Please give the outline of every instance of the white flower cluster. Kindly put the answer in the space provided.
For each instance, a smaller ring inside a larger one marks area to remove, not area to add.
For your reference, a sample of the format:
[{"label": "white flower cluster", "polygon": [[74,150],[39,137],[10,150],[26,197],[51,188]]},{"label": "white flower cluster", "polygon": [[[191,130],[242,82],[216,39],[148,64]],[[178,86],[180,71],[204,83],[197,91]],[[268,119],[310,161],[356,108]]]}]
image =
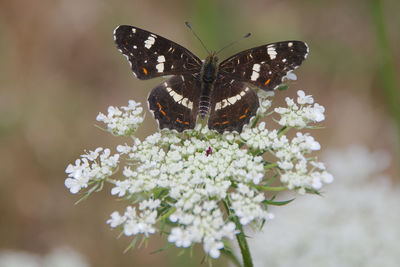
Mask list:
[{"label": "white flower cluster", "polygon": [[[332,178],[322,163],[310,159],[310,153],[320,149],[320,145],[308,134],[297,133],[296,137],[290,140],[280,131],[266,129],[264,121],[253,127],[249,125],[240,133],[225,133],[221,135],[199,124],[194,129],[179,133],[172,131],[162,131],[151,135],[142,141],[132,135],[143,121],[142,109],[135,101],[130,101],[128,107],[116,108],[110,106],[108,116],[100,114],[97,119],[106,123],[109,131],[115,135],[131,135],[134,143],[117,146],[118,154],[111,156],[110,150],[98,148],[93,152],[84,155],[66,169],[68,175],[65,184],[72,193],[104,181],[112,183],[111,194],[130,201],[124,213],[113,212],[107,222],[112,228],[119,227],[126,236],[142,234],[145,238],[161,230],[156,224],[162,221],[170,226],[168,240],[178,247],[189,247],[197,243],[202,243],[204,251],[212,258],[218,258],[224,246],[224,239],[233,239],[238,232],[232,219],[234,216],[241,225],[255,224],[260,225],[274,217],[267,210],[268,199],[263,191],[264,185],[276,176],[280,176],[281,182],[289,189],[295,189],[303,192],[307,189],[320,189],[323,182],[330,182]],[[261,105],[254,123],[263,116],[271,105],[269,97],[274,94],[260,92]],[[299,94],[301,108],[304,112],[311,101],[309,96]],[[275,163],[267,162],[262,157],[267,153],[279,159]],[[121,170],[119,180],[110,179],[117,169]],[[127,164],[117,168],[120,160]],[[312,122],[305,120],[306,124]]]},{"label": "white flower cluster", "polygon": [[142,115],[143,109],[140,104],[130,99],[128,106],[122,106],[120,110],[118,107],[109,106],[108,110],[108,114],[99,113],[96,120],[105,123],[107,126],[107,130],[113,134],[119,136],[127,136],[131,135],[136,132],[136,131],[143,121],[145,117]]},{"label": "white flower cluster", "polygon": [[238,184],[238,188],[237,193],[235,192],[231,193],[232,208],[235,212],[236,216],[238,216],[242,225],[246,225],[255,219],[262,219],[266,220],[273,219],[273,214],[269,213],[260,205],[265,199],[264,194],[257,191],[251,188],[245,184]]},{"label": "white flower cluster", "polygon": [[75,161],[75,165],[69,164],[67,167],[65,172],[68,174],[68,178],[65,181],[65,186],[69,189],[72,194],[78,193],[81,189],[86,188],[91,181],[96,181],[100,180],[102,181],[111,176],[118,165],[119,161],[119,154],[111,155],[110,149],[104,149],[100,147],[94,150],[80,156],[82,158]]},{"label": "white flower cluster", "polygon": [[314,102],[313,97],[309,95],[305,95],[304,91],[300,90],[298,92],[297,105],[294,100],[288,97],[285,99],[288,107],[286,108],[281,107],[275,108],[275,112],[281,115],[281,119],[278,121],[279,125],[293,127],[301,129],[306,127],[310,123],[323,121],[325,118],[324,114],[325,108],[317,103],[312,106]]},{"label": "white flower cluster", "polygon": [[262,122],[257,127],[244,129],[240,136],[242,140],[248,147],[257,151],[267,151],[278,158],[277,164],[281,171],[281,182],[287,185],[289,189],[298,189],[300,193],[304,193],[306,189],[313,189],[317,190],[321,188],[323,183],[331,183],[333,180],[333,176],[327,172],[323,163],[310,160],[306,157],[314,151],[320,150],[321,146],[311,135],[298,132],[294,138],[290,142],[286,135],[279,136],[278,131],[274,130],[270,131],[264,127],[266,123]]},{"label": "white flower cluster", "polygon": [[[169,240],[179,246],[187,247],[195,243],[203,243],[204,250],[212,257],[218,257],[223,246],[222,238],[232,238],[236,232],[233,223],[226,223],[223,210],[216,204],[227,197],[232,199],[232,210],[240,219],[243,225],[256,220],[261,221],[272,217],[263,208],[262,202],[264,198],[263,194],[250,189],[246,184],[259,184],[264,176],[264,165],[261,157],[249,154],[246,150],[240,149],[238,143],[230,143],[224,139],[224,135],[216,135],[212,132],[202,129],[203,134],[210,136],[205,140],[193,137],[187,139],[180,143],[181,140],[161,135],[157,132],[142,142],[136,139],[134,146],[119,146],[117,151],[128,156],[129,160],[135,167],[134,172],[130,167],[126,167],[123,172],[125,179],[117,183],[112,190],[112,194],[122,197],[126,195],[150,191],[156,188],[166,188],[169,194],[164,196],[172,201],[176,210],[170,217],[170,221],[178,224],[171,233]],[[232,191],[232,184],[237,184],[238,190]],[[163,145],[169,146],[169,152],[164,152]]]},{"label": "white flower cluster", "polygon": [[265,115],[267,110],[271,107],[272,103],[272,100],[269,98],[274,96],[274,91],[268,91],[260,90],[257,92],[258,98],[259,96],[260,105],[257,113],[258,113],[259,116],[263,116]]},{"label": "white flower cluster", "polygon": [[[400,258],[400,243],[398,239],[400,235],[400,187],[392,184],[393,178],[387,177],[380,173],[388,166],[388,154],[381,151],[371,152],[364,146],[353,146],[344,150],[329,151],[326,162],[335,176],[335,183],[324,193],[324,197],[313,196],[301,197],[283,209],[273,209],[277,218],[269,223],[262,233],[249,233],[249,245],[253,255],[254,266],[275,266],[279,267],[294,266],[302,267],[309,266],[322,266],[333,267],[337,266],[350,267],[358,266],[373,267],[377,266],[394,267],[399,266]],[[266,242],[267,239],[274,242]]]},{"label": "white flower cluster", "polygon": [[194,206],[192,210],[185,210],[184,208],[180,208],[173,214],[170,217],[171,222],[177,223],[181,226],[172,228],[171,233],[168,238],[168,241],[174,243],[178,247],[190,247],[194,243],[203,243],[203,250],[213,258],[218,258],[220,255],[220,251],[224,246],[222,239],[224,238],[233,239],[237,232],[235,229],[235,224],[231,222],[226,223],[223,217],[223,213],[219,208],[216,201],[205,201],[200,204]]},{"label": "white flower cluster", "polygon": [[140,234],[144,234],[147,238],[150,234],[154,234],[156,230],[154,227],[158,215],[157,210],[161,203],[159,199],[155,200],[149,199],[151,200],[145,200],[139,203],[139,209],[140,213],[138,215],[135,207],[128,206],[123,216],[122,216],[116,211],[111,214],[111,218],[107,222],[110,226],[114,228],[118,226],[123,225],[123,233],[127,236],[135,235]]}]

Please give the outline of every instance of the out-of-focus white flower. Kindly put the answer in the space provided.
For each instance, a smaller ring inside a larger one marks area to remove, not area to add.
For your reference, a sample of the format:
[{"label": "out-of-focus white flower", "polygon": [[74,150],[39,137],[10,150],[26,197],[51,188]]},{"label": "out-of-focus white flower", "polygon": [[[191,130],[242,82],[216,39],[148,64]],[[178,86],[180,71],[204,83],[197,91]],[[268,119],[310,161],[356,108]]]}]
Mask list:
[{"label": "out-of-focus white flower", "polygon": [[390,160],[390,156],[387,151],[379,150],[371,152],[364,146],[355,144],[350,146],[345,150],[337,149],[331,149],[324,153],[325,160],[329,163],[329,169],[333,171],[338,177],[347,177],[340,183],[347,182],[349,185],[360,182],[360,180],[364,180],[369,177],[374,173],[378,173],[384,170],[389,166]]},{"label": "out-of-focus white flower", "polygon": [[60,247],[56,248],[49,253],[43,256],[32,253],[21,251],[4,250],[0,250],[0,266],[3,267],[64,267],[89,267],[89,264],[83,255],[72,249],[68,247]]},{"label": "out-of-focus white flower", "polygon": [[70,266],[79,267],[88,267],[90,266],[86,258],[80,253],[69,247],[58,247],[60,248],[56,248],[44,257],[43,262],[43,267],[72,267]]},{"label": "out-of-focus white flower", "polygon": [[[385,179],[378,173],[388,166],[388,154],[381,151],[370,153],[367,148],[360,146],[353,146],[346,150],[334,150],[327,153],[327,165],[335,176],[336,182],[324,192],[323,197],[315,196],[302,197],[292,204],[279,209],[272,209],[277,218],[264,227],[263,233],[256,232],[249,234],[249,242],[255,266],[271,266],[284,267],[293,266],[304,267],[323,266],[334,267],[338,266],[349,267],[358,266],[373,267],[378,266],[393,267],[398,266],[400,259],[400,243],[397,239],[400,235],[400,188],[390,185],[390,180]],[[315,164],[316,168],[325,169],[321,164]]]}]

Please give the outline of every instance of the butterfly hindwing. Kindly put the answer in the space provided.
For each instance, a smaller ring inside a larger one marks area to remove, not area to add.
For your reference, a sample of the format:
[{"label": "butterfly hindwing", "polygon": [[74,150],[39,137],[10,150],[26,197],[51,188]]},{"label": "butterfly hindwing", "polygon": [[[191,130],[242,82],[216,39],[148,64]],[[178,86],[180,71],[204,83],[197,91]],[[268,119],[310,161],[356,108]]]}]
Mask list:
[{"label": "butterfly hindwing", "polygon": [[149,109],[153,111],[154,116],[158,121],[160,129],[166,128],[170,129],[174,129],[180,132],[186,129],[190,129],[194,128],[198,111],[198,104],[201,91],[200,92],[201,87],[200,82],[191,75],[180,75],[178,76],[174,76],[159,85],[152,90],[148,98]]},{"label": "butterfly hindwing", "polygon": [[308,55],[309,49],[306,43],[299,41],[284,41],[256,47],[239,53],[221,62],[219,69],[220,73],[243,82],[247,82],[265,90],[273,90],[282,83],[286,75],[301,65],[301,64]]},{"label": "butterfly hindwing", "polygon": [[255,116],[259,105],[258,95],[245,83],[220,75],[216,81],[213,92],[211,95],[211,111],[208,120],[208,125],[210,129],[214,129],[221,133],[225,131],[236,131],[240,133],[245,124],[249,123],[250,119]]},{"label": "butterfly hindwing", "polygon": [[139,28],[125,25],[120,25],[114,31],[114,39],[118,48],[127,58],[131,65],[131,68],[135,76],[140,79],[148,79],[161,76],[170,75],[179,75],[199,72],[202,64],[201,60],[188,50],[181,46],[163,37]]}]

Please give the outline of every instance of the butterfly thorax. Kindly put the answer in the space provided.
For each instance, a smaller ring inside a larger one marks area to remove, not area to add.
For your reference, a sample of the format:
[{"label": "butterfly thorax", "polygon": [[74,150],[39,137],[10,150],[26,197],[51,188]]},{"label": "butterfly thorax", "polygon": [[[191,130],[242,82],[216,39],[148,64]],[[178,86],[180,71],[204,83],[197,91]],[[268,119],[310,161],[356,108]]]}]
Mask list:
[{"label": "butterfly thorax", "polygon": [[208,112],[210,108],[210,96],[212,91],[214,87],[214,84],[216,80],[218,71],[218,59],[214,52],[207,57],[202,66],[201,71],[200,80],[201,78],[201,93],[199,105],[199,113],[202,118],[204,118]]}]

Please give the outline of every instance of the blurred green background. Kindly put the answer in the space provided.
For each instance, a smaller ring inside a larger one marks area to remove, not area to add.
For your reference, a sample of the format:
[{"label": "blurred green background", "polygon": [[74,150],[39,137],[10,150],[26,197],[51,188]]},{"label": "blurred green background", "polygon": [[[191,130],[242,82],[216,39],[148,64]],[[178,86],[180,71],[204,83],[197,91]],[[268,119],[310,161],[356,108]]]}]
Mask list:
[{"label": "blurred green background", "polygon": [[[75,206],[79,196],[71,195],[64,186],[65,168],[87,149],[93,149],[99,146],[114,148],[116,144],[130,141],[116,138],[94,127],[97,112],[106,112],[108,105],[123,106],[131,99],[145,103],[148,93],[162,80],[140,81],[133,78],[128,63],[115,47],[112,34],[115,27],[121,24],[133,25],[164,36],[188,48],[202,59],[208,55],[183,23],[187,20],[211,50],[215,50],[251,31],[252,36],[225,50],[219,57],[224,58],[250,47],[277,41],[295,39],[306,41],[311,49],[309,57],[296,72],[298,80],[291,83],[288,90],[277,94],[275,105],[282,103],[286,96],[294,97],[297,90],[302,89],[313,95],[318,103],[326,107],[325,129],[312,133],[324,148],[341,147],[354,143],[361,143],[373,148],[382,148],[390,151],[394,159],[389,172],[395,178],[399,160],[400,104],[398,83],[400,55],[400,16],[400,0],[376,1],[277,1],[245,1],[223,0],[172,1],[40,0],[0,0],[0,249],[20,250],[44,254],[58,246],[69,246],[84,255],[92,266],[186,266],[191,262],[200,266],[203,255],[202,249],[195,249],[191,260],[189,253],[176,257],[179,251],[173,248],[150,256],[151,252],[164,246],[166,238],[152,237],[147,247],[123,253],[131,239],[124,237],[117,239],[118,231],[111,231],[106,222],[111,212],[117,209],[121,211],[124,204],[109,196],[109,189]],[[149,113],[137,135],[142,138],[156,130],[156,123]],[[223,257],[213,266],[227,266]]]}]

